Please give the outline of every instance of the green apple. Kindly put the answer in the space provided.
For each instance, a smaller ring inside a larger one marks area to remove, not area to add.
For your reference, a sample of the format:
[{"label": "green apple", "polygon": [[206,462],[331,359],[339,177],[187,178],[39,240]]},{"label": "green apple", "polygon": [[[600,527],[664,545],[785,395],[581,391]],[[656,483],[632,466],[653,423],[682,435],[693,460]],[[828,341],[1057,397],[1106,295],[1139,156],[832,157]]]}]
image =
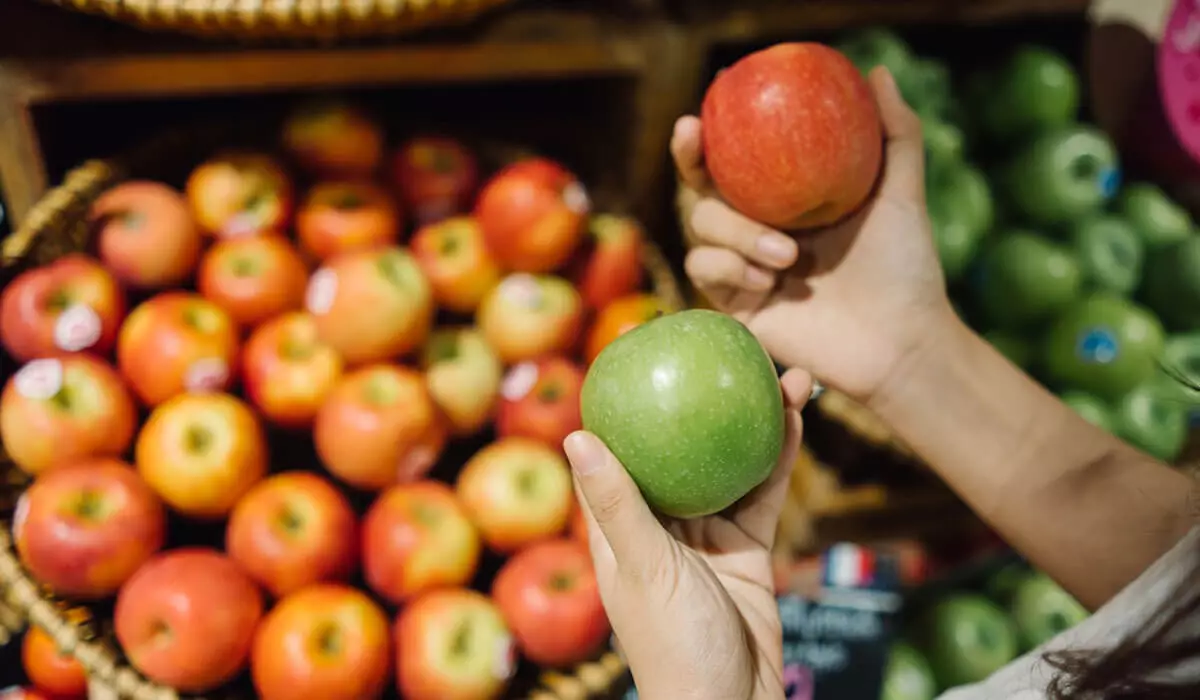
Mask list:
[{"label": "green apple", "polygon": [[1057,318],[1046,337],[1042,366],[1048,379],[1057,386],[1085,391],[1105,400],[1117,400],[1138,385],[1153,377],[1164,346],[1165,333],[1161,324],[1151,312],[1127,299],[1107,293],[1096,292],[1072,305]]},{"label": "green apple", "polygon": [[954,282],[958,280],[973,261],[987,230],[973,224],[973,214],[965,201],[947,196],[930,196],[927,203],[927,212],[936,249],[947,281]]},{"label": "green apple", "polygon": [[1048,49],[1032,46],[1024,46],[1017,49],[996,72],[988,90],[980,96],[979,119],[981,127],[992,140],[1006,143],[1067,126],[1077,119],[1080,101],[1080,78],[1070,62],[1060,55]]},{"label": "green apple", "polygon": [[1005,169],[1004,178],[1005,191],[1016,213],[1034,225],[1056,226],[1068,223],[1103,207],[1119,188],[1120,174],[1117,152],[1111,140],[1096,127],[1082,125],[1060,127],[1040,135],[1021,150]]},{"label": "green apple", "polygon": [[936,172],[941,169],[957,165],[963,161],[965,150],[965,135],[960,127],[937,116],[928,116],[922,115],[922,126],[928,172]]},{"label": "green apple", "polygon": [[1088,618],[1089,613],[1083,606],[1052,579],[1042,572],[1031,572],[1017,585],[1010,602],[1010,613],[1015,624],[1022,649],[1026,651],[1036,648]]},{"label": "green apple", "polygon": [[1082,273],[1078,263],[1068,248],[1043,236],[1031,232],[1018,230],[1005,233],[984,251],[974,282],[977,301],[984,318],[991,328],[1009,330],[1034,326],[1052,318],[1080,296],[1082,288]]},{"label": "green apple", "polygon": [[904,642],[896,642],[891,647],[884,673],[883,688],[880,700],[933,700],[937,693],[937,686],[928,662],[916,649]]},{"label": "green apple", "polygon": [[1096,213],[1080,220],[1070,227],[1068,239],[1082,268],[1085,284],[1091,288],[1129,296],[1140,284],[1144,256],[1142,242],[1132,225],[1122,217],[1110,214]]},{"label": "green apple", "polygon": [[864,75],[877,66],[885,66],[891,73],[899,85],[903,84],[916,59],[909,45],[896,33],[888,28],[876,26],[862,29],[850,34],[836,46]]},{"label": "green apple", "polygon": [[1022,369],[1028,371],[1031,367],[1036,353],[1034,346],[1028,339],[1021,335],[1009,331],[999,330],[990,330],[983,335],[984,339],[1011,362]]},{"label": "green apple", "polygon": [[1019,584],[1029,576],[1030,572],[1029,566],[1022,562],[1014,562],[1005,565],[988,577],[984,586],[984,590],[988,598],[1003,608],[1007,608]]},{"label": "green apple", "polygon": [[1018,652],[1017,635],[1012,623],[1003,609],[982,596],[971,594],[956,594],[933,605],[921,618],[918,624],[918,647],[928,660],[938,685],[941,690],[981,681],[1014,659]]},{"label": "green apple", "polygon": [[601,439],[626,468],[652,508],[667,516],[687,518],[709,515],[730,506],[771,474],[782,451],[785,422],[784,404],[775,365],[750,331],[732,317],[709,310],[693,309],[659,317],[625,333],[605,347],[589,369],[580,395],[583,426]]},{"label": "green apple", "polygon": [[1116,403],[1113,413],[1115,432],[1126,441],[1150,455],[1166,462],[1172,462],[1177,459],[1187,440],[1188,434],[1188,413],[1187,406],[1166,396],[1154,377],[1134,388]]},{"label": "green apple", "polygon": [[1194,223],[1192,217],[1182,206],[1171,200],[1160,187],[1147,183],[1131,183],[1122,190],[1117,201],[1117,211],[1131,223],[1141,238],[1146,248],[1151,250],[1175,243],[1188,237],[1194,231]]},{"label": "green apple", "polygon": [[1164,323],[1172,330],[1182,332],[1200,330],[1200,236],[1191,235],[1185,239],[1153,250],[1147,258],[1140,295],[1148,306],[1156,312]]},{"label": "green apple", "polygon": [[960,161],[929,171],[927,175],[927,199],[952,199],[963,203],[963,212],[969,216],[968,224],[982,234],[991,230],[995,224],[996,212],[995,200],[987,178],[981,170],[969,164]]},{"label": "green apple", "polygon": [[943,116],[947,115],[952,103],[952,84],[949,70],[946,65],[939,61],[931,59],[917,59],[911,63],[907,71],[897,80],[898,86],[906,102],[919,114]]},{"label": "green apple", "polygon": [[1101,399],[1085,392],[1074,390],[1069,390],[1062,393],[1058,396],[1066,405],[1077,413],[1085,420],[1109,432],[1113,432],[1115,427],[1111,410],[1108,404]]},{"label": "green apple", "polygon": [[1186,407],[1192,420],[1200,419],[1200,331],[1168,337],[1165,344],[1161,364],[1161,370],[1156,376],[1160,393],[1169,400],[1174,401]]}]

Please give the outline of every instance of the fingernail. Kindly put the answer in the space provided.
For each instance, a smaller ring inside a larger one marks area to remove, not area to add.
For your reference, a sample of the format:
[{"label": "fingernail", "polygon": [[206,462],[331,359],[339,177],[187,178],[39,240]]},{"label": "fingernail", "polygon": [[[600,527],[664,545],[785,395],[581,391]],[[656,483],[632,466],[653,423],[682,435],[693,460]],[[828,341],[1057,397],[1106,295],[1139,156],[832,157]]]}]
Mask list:
[{"label": "fingernail", "polygon": [[593,473],[600,469],[606,459],[602,448],[595,437],[581,431],[577,431],[569,435],[564,442],[564,450],[573,469],[578,475],[585,476]]},{"label": "fingernail", "polygon": [[768,289],[774,285],[774,277],[769,273],[758,268],[748,265],[745,270],[744,277],[744,283],[749,289],[762,290]]},{"label": "fingernail", "polygon": [[781,236],[767,235],[759,238],[756,245],[760,253],[769,259],[780,264],[790,264],[796,255],[796,243],[790,239]]}]

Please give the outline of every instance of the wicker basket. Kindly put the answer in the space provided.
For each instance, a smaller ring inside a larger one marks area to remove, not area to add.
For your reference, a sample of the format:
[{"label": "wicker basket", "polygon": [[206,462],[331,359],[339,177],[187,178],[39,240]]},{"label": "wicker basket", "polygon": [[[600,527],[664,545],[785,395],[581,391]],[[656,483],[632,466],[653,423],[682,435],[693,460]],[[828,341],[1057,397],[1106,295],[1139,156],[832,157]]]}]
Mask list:
[{"label": "wicker basket", "polygon": [[[238,124],[172,131],[119,159],[90,161],[70,172],[60,186],[46,194],[31,211],[21,226],[0,245],[0,282],[7,283],[16,272],[86,248],[90,232],[85,217],[93,199],[120,181],[136,177],[181,182],[187,168],[221,147],[264,142],[259,137],[263,125]],[[111,621],[95,608],[60,601],[30,578],[17,561],[8,531],[17,498],[30,480],[10,463],[0,447],[0,593],[6,593],[8,604],[0,606],[0,628],[20,629],[23,619],[45,630],[63,651],[79,658],[92,680],[91,699],[165,700],[182,697],[174,690],[151,683],[125,664],[112,634]],[[567,671],[543,671],[528,683],[528,700],[585,700],[611,697],[622,688],[628,668],[616,653],[608,650],[598,658]],[[651,287],[666,308],[680,309],[685,304],[677,281],[662,253],[654,245],[646,245],[643,258]],[[506,147],[484,146],[483,159],[495,165],[528,152]],[[215,700],[243,700],[245,694],[220,692],[208,696]],[[5,367],[0,380],[6,380],[14,368]]]},{"label": "wicker basket", "polygon": [[436,26],[461,24],[492,8],[511,2],[511,0],[44,0],[58,6],[107,17],[147,29],[176,31],[210,37],[232,37],[242,39],[331,39],[402,34]]}]

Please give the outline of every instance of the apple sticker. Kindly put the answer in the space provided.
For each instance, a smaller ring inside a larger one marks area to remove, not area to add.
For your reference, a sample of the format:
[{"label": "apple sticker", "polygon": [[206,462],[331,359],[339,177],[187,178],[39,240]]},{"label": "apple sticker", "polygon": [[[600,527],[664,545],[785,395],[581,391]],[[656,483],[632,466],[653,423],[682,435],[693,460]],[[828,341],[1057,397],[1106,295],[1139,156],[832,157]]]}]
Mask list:
[{"label": "apple sticker", "polygon": [[196,361],[191,364],[185,374],[184,381],[185,388],[189,391],[198,393],[222,390],[229,378],[229,369],[227,363],[222,358],[205,358]]},{"label": "apple sticker", "polygon": [[1108,364],[1114,361],[1119,355],[1119,343],[1114,333],[1108,328],[1097,327],[1086,330],[1080,337],[1077,346],[1077,353],[1084,362],[1092,364]]},{"label": "apple sticker", "polygon": [[502,297],[516,305],[530,309],[534,309],[541,305],[542,298],[541,289],[536,279],[533,275],[525,273],[517,273],[508,276],[501,283],[499,291]]},{"label": "apple sticker", "polygon": [[503,381],[501,387],[501,394],[505,400],[516,402],[523,398],[533,389],[538,379],[539,372],[536,364],[532,362],[523,362],[510,369]]},{"label": "apple sticker", "polygon": [[515,645],[512,638],[507,635],[497,639],[493,667],[493,673],[498,680],[507,680],[511,678],[516,668],[516,654]]},{"label": "apple sticker", "polygon": [[257,232],[259,228],[258,219],[254,213],[249,211],[242,211],[232,216],[225,224],[219,235],[224,238],[240,238],[247,237]]},{"label": "apple sticker", "polygon": [[589,212],[590,208],[590,199],[584,186],[579,181],[573,181],[564,188],[561,194],[564,204],[573,212],[577,214],[585,214]]},{"label": "apple sticker", "polygon": [[55,346],[66,352],[78,352],[94,346],[100,339],[102,330],[102,325],[100,317],[90,306],[80,303],[71,305],[59,315],[54,325],[53,334]]},{"label": "apple sticker", "polygon": [[64,380],[64,372],[62,364],[59,360],[51,358],[32,360],[19,370],[13,379],[15,389],[20,395],[32,400],[43,401],[53,398],[62,388]]},{"label": "apple sticker", "polygon": [[306,290],[305,304],[308,311],[315,315],[324,315],[331,309],[337,293],[338,285],[337,275],[332,269],[322,268],[313,273]]},{"label": "apple sticker", "polygon": [[28,496],[28,491],[22,493],[17,502],[14,511],[12,523],[12,533],[14,540],[19,541],[22,539],[22,531],[27,518],[29,509]]}]

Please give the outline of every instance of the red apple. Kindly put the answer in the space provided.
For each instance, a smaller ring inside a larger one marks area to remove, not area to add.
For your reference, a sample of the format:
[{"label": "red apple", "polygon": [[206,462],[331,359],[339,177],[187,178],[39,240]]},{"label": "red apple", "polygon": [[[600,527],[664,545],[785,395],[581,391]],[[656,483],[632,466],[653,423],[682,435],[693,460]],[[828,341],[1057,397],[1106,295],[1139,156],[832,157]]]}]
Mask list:
[{"label": "red apple", "polygon": [[558,450],[569,433],[582,429],[580,398],[585,373],[582,368],[559,355],[532,362],[524,362],[510,368],[502,384],[500,405],[497,413],[496,430],[500,437],[525,437],[539,441]]},{"label": "red apple", "polygon": [[[32,626],[26,631],[22,645],[22,662],[26,675],[36,688],[52,696],[53,700],[86,700],[88,696],[88,680],[82,664],[70,654],[62,652],[52,638],[39,627]],[[10,697],[6,694],[0,694],[0,698]]]},{"label": "red apple", "polygon": [[357,520],[350,504],[338,489],[317,475],[305,472],[284,472],[268,478],[251,488],[235,505],[226,528],[226,553],[273,596],[283,597],[315,582],[347,580],[356,568],[359,542]]},{"label": "red apple", "polygon": [[634,219],[608,214],[602,214],[591,217],[587,228],[590,240],[588,247],[575,266],[572,277],[586,306],[594,310],[602,308],[616,299],[637,291],[643,282],[644,272],[642,257],[645,236],[641,227]]},{"label": "red apple", "polygon": [[422,359],[429,391],[435,403],[447,418],[453,432],[458,435],[470,435],[478,432],[490,421],[498,398],[503,368],[499,359],[478,330],[470,327],[449,327],[435,330],[426,344]]},{"label": "red apple", "polygon": [[119,456],[125,453],[133,439],[137,417],[134,401],[117,373],[99,360],[83,355],[74,355],[61,358],[46,358],[29,362],[9,379],[0,398],[0,439],[8,456],[15,465],[30,475],[37,476],[57,467],[88,457]]},{"label": "red apple", "polygon": [[581,241],[586,220],[590,210],[590,202],[585,189],[575,176],[560,165],[549,160],[537,158],[517,162],[501,170],[484,187],[475,206],[475,215],[482,227],[489,249],[503,267],[516,271],[540,273],[549,272],[562,267],[576,251]]},{"label": "red apple", "polygon": [[395,624],[397,683],[401,696],[407,700],[495,700],[502,697],[516,669],[515,649],[512,636],[500,612],[492,601],[478,592],[464,589],[445,589],[429,593],[415,600],[402,610]]},{"label": "red apple", "polygon": [[384,134],[379,125],[363,111],[338,100],[321,99],[303,104],[288,117],[283,126],[283,144],[288,153],[306,172],[319,177],[370,177],[377,171],[382,163],[384,151]]},{"label": "red apple", "polygon": [[477,322],[485,338],[501,359],[509,364],[566,352],[574,346],[577,340],[583,311],[581,298],[573,286],[562,278],[550,275],[533,275],[518,273],[508,276],[485,297],[477,313]]},{"label": "red apple", "polygon": [[80,254],[69,254],[48,265],[23,272],[15,277],[0,294],[0,335],[4,346],[17,361],[24,362],[42,357],[86,351],[104,355],[112,348],[125,311],[125,298],[115,278],[94,259]]},{"label": "red apple", "polygon": [[469,217],[456,217],[429,224],[417,231],[411,243],[413,254],[430,282],[434,298],[440,306],[457,313],[466,314],[474,312],[485,295],[501,281],[501,271],[488,250],[477,222]]},{"label": "red apple", "polygon": [[308,280],[308,270],[303,259],[287,240],[274,233],[261,236],[221,240],[211,247],[203,257],[198,272],[197,289],[201,295],[226,311],[235,323],[244,328],[250,328],[282,313],[302,308]]},{"label": "red apple", "polygon": [[118,185],[101,195],[93,204],[89,216],[100,259],[115,276],[128,286],[144,289],[155,289],[178,285],[189,279],[200,255],[202,238],[183,194],[164,184],[146,181],[132,181]]},{"label": "red apple", "polygon": [[366,515],[363,531],[363,566],[367,584],[376,594],[397,605],[435,588],[467,586],[477,571],[481,547],[479,536],[450,487],[440,482],[423,480],[391,487],[380,495]]},{"label": "red apple", "polygon": [[536,544],[518,553],[501,568],[492,586],[492,595],[517,640],[518,647],[530,661],[544,667],[561,667],[588,661],[608,640],[612,631],[602,603],[590,553],[577,541],[557,539]]},{"label": "red apple", "polygon": [[296,229],[301,244],[310,255],[319,260],[326,260],[342,253],[371,249],[398,243],[401,231],[401,216],[397,206],[390,194],[374,183],[367,181],[338,180],[319,183],[309,191],[297,214]]},{"label": "red apple", "polygon": [[394,156],[392,168],[396,189],[407,209],[413,213],[418,225],[429,224],[462,212],[468,207],[477,185],[478,171],[474,156],[463,144],[451,139],[434,136],[421,136],[412,139],[401,146]]},{"label": "red apple", "polygon": [[245,152],[227,152],[210,159],[193,170],[186,183],[186,195],[195,218],[202,230],[219,237],[241,237],[285,230],[290,219],[294,196],[290,179],[278,162],[269,155]]},{"label": "red apple", "polygon": [[154,406],[184,392],[222,391],[230,386],[238,349],[238,332],[236,324],[225,310],[203,297],[189,292],[173,291],[159,294],[136,307],[122,326],[117,345],[118,366],[134,392],[146,405]]},{"label": "red apple", "polygon": [[150,488],[129,465],[111,458],[95,458],[59,468],[35,481],[19,500],[13,522],[15,544],[22,563],[37,580],[62,596],[96,600],[111,595],[147,560],[162,546],[166,524],[163,506]]},{"label": "red apple", "polygon": [[386,247],[380,249],[347,253],[331,260],[310,278],[306,299],[307,309],[315,318],[319,338],[338,352],[350,366],[390,360],[413,351],[425,341],[432,326],[435,311],[429,283],[408,251],[399,247]]},{"label": "red apple", "polygon": [[581,543],[585,548],[589,546],[589,532],[586,517],[578,499],[574,499],[572,506],[571,514],[567,530],[567,535],[572,539]]},{"label": "red apple", "polygon": [[243,382],[248,400],[271,422],[289,428],[310,427],[318,410],[342,375],[343,365],[341,357],[330,347],[320,342],[313,317],[303,312],[291,312],[278,317],[257,328],[246,342],[243,354]]},{"label": "red apple", "polygon": [[496,552],[507,553],[560,534],[568,524],[573,496],[572,480],[567,464],[560,451],[528,438],[511,437],[501,439],[480,450],[465,465],[457,478],[456,491],[468,514],[479,529],[485,542]]},{"label": "red apple", "polygon": [[163,553],[147,562],[120,590],[114,612],[115,637],[132,666],[151,680],[185,693],[201,693],[217,688],[237,675],[247,663],[255,631],[263,614],[263,597],[258,588],[236,564],[216,551],[199,548],[183,548]]},{"label": "red apple", "polygon": [[396,365],[381,364],[364,367],[343,377],[319,410],[314,424],[314,439],[317,452],[326,468],[336,477],[358,489],[379,491],[391,485],[422,478],[437,462],[446,441],[446,427],[427,390],[424,377],[417,371]]},{"label": "red apple", "polygon": [[382,609],[361,591],[341,585],[321,584],[300,590],[283,599],[264,619],[255,637],[251,658],[252,679],[261,700],[372,700],[382,697],[388,684],[392,654],[388,619]]},{"label": "red apple", "polygon": [[590,365],[607,345],[621,335],[669,311],[658,298],[650,294],[633,294],[612,301],[600,310],[588,334],[585,347],[585,360]]},{"label": "red apple", "polygon": [[856,211],[871,193],[881,169],[883,137],[879,114],[871,89],[855,66],[837,50],[817,43],[784,43],[750,54],[718,74],[705,95],[701,112],[705,164],[724,200],[750,218],[783,230],[809,229],[829,225]]},{"label": "red apple", "polygon": [[266,439],[257,418],[248,406],[232,396],[220,392],[178,395],[153,410],[137,439],[135,457],[138,471],[154,491],[173,509],[191,517],[209,519],[226,517],[239,500],[266,474],[268,461]]}]

